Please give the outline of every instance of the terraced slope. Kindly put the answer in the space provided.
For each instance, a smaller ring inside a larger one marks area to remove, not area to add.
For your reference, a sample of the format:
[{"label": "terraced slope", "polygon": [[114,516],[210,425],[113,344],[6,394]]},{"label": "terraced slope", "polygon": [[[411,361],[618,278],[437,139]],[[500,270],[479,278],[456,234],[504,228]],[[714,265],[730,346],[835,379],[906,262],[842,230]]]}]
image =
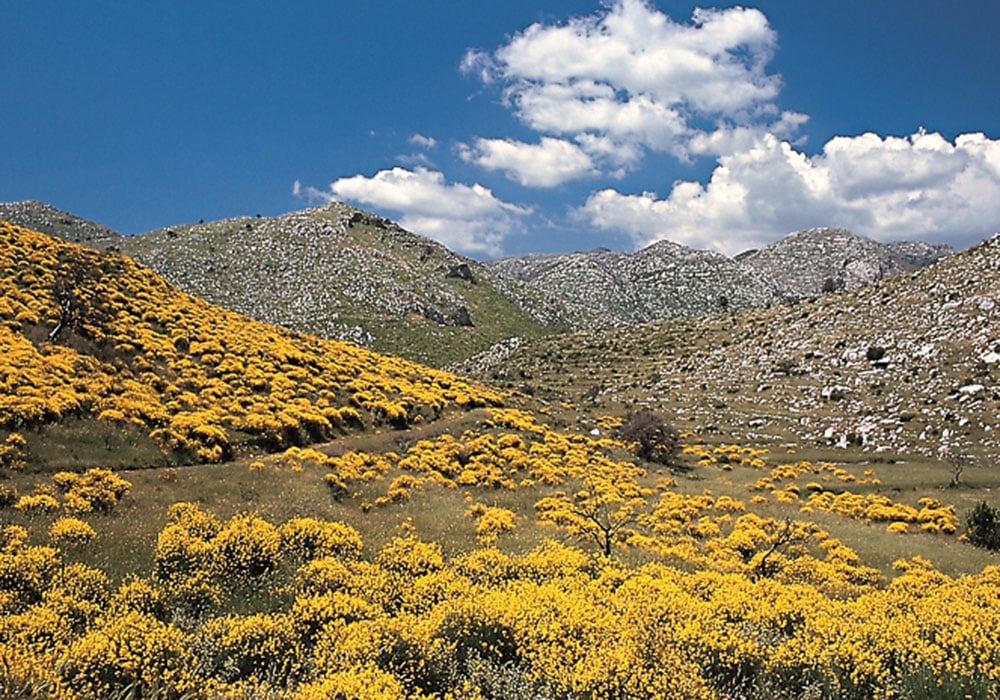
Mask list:
[{"label": "terraced slope", "polygon": [[101,253],[0,221],[0,438],[18,431],[26,441],[27,462],[46,463],[46,454],[54,454],[53,461],[131,459],[138,464],[221,461],[243,451],[275,450],[381,425],[399,427],[434,419],[447,410],[498,403],[499,395],[445,373],[341,341],[318,339],[256,321],[180,292],[152,271],[117,253]]},{"label": "terraced slope", "polygon": [[719,431],[737,440],[757,444],[860,445],[870,452],[969,453],[981,464],[995,464],[1000,455],[1000,236],[913,273],[898,275],[874,285],[763,309],[564,336],[500,347],[462,365],[461,370],[521,387],[556,402],[568,396],[585,409],[622,413],[646,405],[669,411],[683,425],[703,431]]}]

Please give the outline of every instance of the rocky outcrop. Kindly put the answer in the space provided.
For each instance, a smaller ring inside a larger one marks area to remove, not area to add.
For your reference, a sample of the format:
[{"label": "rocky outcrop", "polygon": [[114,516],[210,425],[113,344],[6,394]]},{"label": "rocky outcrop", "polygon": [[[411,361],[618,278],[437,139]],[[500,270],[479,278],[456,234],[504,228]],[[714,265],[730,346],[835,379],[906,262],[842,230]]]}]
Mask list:
[{"label": "rocky outcrop", "polygon": [[701,251],[663,241],[633,254],[629,254],[602,249],[586,252],[504,258],[487,264],[494,270],[523,281],[569,305],[582,306],[592,311],[603,325],[637,323],[678,316],[693,316],[725,309],[737,309],[766,304],[777,299],[774,287],[758,274],[741,267],[738,262],[715,252]]},{"label": "rocky outcrop", "polygon": [[839,228],[813,228],[790,234],[782,239],[741,259],[742,265],[772,282],[782,295],[800,297],[826,292],[851,289],[876,282],[896,274],[925,267],[954,252],[949,246],[938,246],[917,242],[900,242],[885,244],[861,237]]}]

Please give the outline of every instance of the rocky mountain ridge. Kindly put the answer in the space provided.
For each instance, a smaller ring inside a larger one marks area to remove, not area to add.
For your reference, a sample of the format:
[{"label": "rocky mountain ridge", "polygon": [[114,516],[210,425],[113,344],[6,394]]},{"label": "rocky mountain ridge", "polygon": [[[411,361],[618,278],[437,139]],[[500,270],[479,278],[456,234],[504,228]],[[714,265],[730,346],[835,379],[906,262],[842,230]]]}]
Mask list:
[{"label": "rocky mountain ridge", "polygon": [[[955,252],[950,246],[908,241],[881,243],[853,234],[843,228],[811,228],[794,232],[762,249],[744,257],[739,261],[743,266],[755,271],[773,282],[783,296],[807,296],[821,292],[851,289],[873,283],[899,273],[912,271],[931,264]],[[795,264],[802,259],[808,260],[808,264]]]},{"label": "rocky mountain ridge", "polygon": [[858,287],[903,272],[926,266],[954,252],[950,247],[916,242],[879,243],[837,228],[815,228],[793,233],[766,247],[731,258],[714,252],[697,250],[667,241],[658,242],[631,255],[604,249],[576,253],[506,257],[487,263],[491,268],[522,281],[558,299],[582,301],[609,324],[641,323],[680,316],[695,316],[716,311],[764,306],[784,299]]},{"label": "rocky mountain ridge", "polygon": [[292,329],[355,342],[438,366],[467,358],[508,337],[537,337],[565,330],[594,328],[766,306],[787,299],[852,288],[931,263],[950,253],[950,248],[919,243],[880,244],[839,229],[813,229],[794,233],[767,247],[732,258],[663,241],[631,254],[608,250],[505,258],[483,264],[454,253],[435,242],[407,231],[389,220],[338,202],[274,217],[239,217],[214,222],[178,225],[135,236],[123,236],[104,226],[31,200],[0,205],[1,218],[98,249],[116,249],[154,268],[183,290],[249,316]]},{"label": "rocky mountain ridge", "polygon": [[118,245],[124,237],[121,233],[115,231],[101,224],[91,221],[37,200],[22,200],[11,202],[0,202],[0,219],[63,239],[89,247],[103,250]]}]

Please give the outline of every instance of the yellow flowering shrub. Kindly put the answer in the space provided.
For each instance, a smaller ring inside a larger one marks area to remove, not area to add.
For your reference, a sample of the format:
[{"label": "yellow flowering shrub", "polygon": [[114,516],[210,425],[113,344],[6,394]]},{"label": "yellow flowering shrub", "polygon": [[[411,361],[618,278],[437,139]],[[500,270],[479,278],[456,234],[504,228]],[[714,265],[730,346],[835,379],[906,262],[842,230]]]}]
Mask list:
[{"label": "yellow flowering shrub", "polygon": [[169,618],[169,612],[166,597],[161,589],[149,580],[130,573],[110,598],[110,609],[113,616],[121,616],[129,612],[135,612],[150,616],[165,622]]},{"label": "yellow flowering shrub", "polygon": [[[62,563],[55,549],[32,546],[24,527],[0,528],[0,652],[7,684],[43,684],[69,699],[137,694],[175,696],[201,692],[223,697],[379,696],[379,692],[414,698],[563,697],[694,698],[757,697],[763,689],[790,695],[889,697],[934,687],[935,680],[975,697],[1000,684],[1000,567],[953,579],[918,557],[896,562],[897,574],[887,583],[862,563],[855,552],[811,523],[777,520],[741,511],[721,497],[663,492],[629,541],[652,555],[652,563],[630,565],[551,540],[520,556],[480,548],[448,560],[437,543],[420,540],[408,526],[367,561],[357,532],[338,524],[298,517],[276,526],[248,513],[221,522],[190,502],[172,505],[154,551],[158,573],[148,579],[130,576],[114,589],[102,571],[77,563]],[[251,570],[256,560],[285,594],[258,599],[256,610],[236,610],[243,598],[224,595],[233,568],[220,569],[216,557],[223,549]],[[178,554],[167,545],[178,538],[185,543]],[[483,516],[489,507],[472,505],[471,512]],[[282,557],[299,568],[281,567]]]},{"label": "yellow flowering shrub", "polygon": [[112,618],[77,640],[70,646],[60,664],[60,677],[74,697],[112,697],[127,691],[141,697],[175,685],[181,678],[181,666],[185,651],[184,635],[181,631],[154,618],[131,610],[120,617]]},{"label": "yellow flowering shrub", "polygon": [[49,530],[49,536],[54,544],[65,546],[76,546],[88,543],[96,537],[96,531],[87,523],[76,518],[65,517],[54,521]]},{"label": "yellow flowering shrub", "polygon": [[248,615],[229,615],[208,619],[198,632],[196,644],[202,651],[203,666],[199,671],[206,677],[230,682],[244,680],[259,682],[274,678],[282,678],[298,674],[297,668],[302,664],[301,651],[292,615],[283,613],[260,613]]},{"label": "yellow flowering shrub", "polygon": [[109,470],[100,468],[91,468],[80,474],[61,472],[53,476],[53,479],[64,493],[64,508],[70,515],[91,512],[109,512],[130,492],[132,484],[126,480]]},{"label": "yellow flowering shrub", "polygon": [[352,700],[356,698],[364,698],[368,700],[396,700],[407,696],[404,686],[395,676],[381,669],[373,663],[361,663],[342,670],[331,672],[320,679],[301,686],[294,696],[294,700]]},{"label": "yellow flowering shrub", "polygon": [[419,540],[412,533],[404,536],[397,536],[380,551],[376,558],[376,563],[389,572],[405,574],[411,577],[415,577],[436,571],[445,566],[440,546],[435,543],[430,543]]},{"label": "yellow flowering shrub", "polygon": [[18,510],[22,511],[28,514],[37,514],[54,512],[60,508],[59,503],[53,495],[45,493],[36,493],[23,496],[19,498],[14,507]]},{"label": "yellow flowering shrub", "polygon": [[280,564],[282,537],[278,529],[252,512],[236,514],[226,522],[209,544],[211,553],[213,569],[225,580],[239,580],[249,577],[254,577],[277,569]]},{"label": "yellow flowering shrub", "polygon": [[344,559],[355,559],[361,555],[363,544],[360,534],[353,528],[343,523],[323,521],[311,518],[294,518],[280,526],[281,546],[282,552],[300,561],[309,561],[319,558],[334,557]]},{"label": "yellow flowering shrub", "polygon": [[14,471],[22,471],[25,465],[24,460],[24,450],[26,443],[25,439],[20,433],[14,432],[10,432],[0,445],[0,469],[5,468]]},{"label": "yellow flowering shrub", "polygon": [[490,507],[480,504],[475,504],[466,511],[468,516],[475,518],[476,522],[476,539],[480,546],[487,547],[492,546],[496,541],[501,533],[510,531],[515,528],[515,513],[507,509],[496,507]]}]

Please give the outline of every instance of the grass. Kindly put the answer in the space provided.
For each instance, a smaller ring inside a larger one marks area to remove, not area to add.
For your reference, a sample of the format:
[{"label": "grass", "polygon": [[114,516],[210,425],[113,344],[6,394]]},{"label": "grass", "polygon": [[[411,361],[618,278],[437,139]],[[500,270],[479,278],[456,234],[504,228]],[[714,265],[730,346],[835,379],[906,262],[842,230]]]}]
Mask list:
[{"label": "grass", "polygon": [[[115,424],[109,421],[99,421],[92,417],[83,418],[71,417],[56,423],[49,423],[35,429],[22,432],[31,446],[27,460],[30,472],[47,473],[65,469],[76,470],[98,465],[114,469],[128,469],[167,466],[171,463],[144,430],[132,425]],[[5,431],[0,431],[0,439],[7,437]]]},{"label": "grass", "polygon": [[[380,507],[368,507],[400,472],[396,470],[379,481],[356,485],[351,493],[338,501],[323,480],[325,469],[307,463],[296,471],[272,457],[265,460],[266,468],[251,471],[249,459],[218,465],[146,468],[120,472],[134,485],[129,496],[110,514],[84,517],[98,530],[98,541],[69,552],[69,558],[97,566],[117,581],[130,573],[145,575],[152,571],[152,552],[169,505],[180,500],[193,501],[223,520],[241,511],[252,511],[276,525],[294,517],[312,517],[348,523],[359,531],[371,557],[408,522],[421,538],[439,543],[448,557],[476,548],[474,520],[465,514],[472,502],[509,509],[517,513],[516,530],[501,535],[497,546],[511,554],[525,553],[547,538],[566,539],[565,535],[552,526],[536,521],[534,503],[555,489],[542,487],[508,490],[479,487],[450,489],[431,483],[413,491],[408,501]],[[947,537],[920,533],[898,535],[886,532],[886,523],[864,523],[823,511],[804,515],[798,510],[805,501],[785,505],[770,498],[766,504],[751,505],[748,485],[769,471],[740,466],[695,467],[679,472],[651,464],[646,485],[653,486],[658,478],[672,475],[677,485],[670,490],[691,494],[731,495],[764,517],[810,519],[857,551],[864,562],[891,577],[894,560],[921,555],[950,575],[971,574],[989,565],[1000,565],[1000,556]],[[961,519],[981,499],[997,505],[1000,474],[984,470],[970,471],[967,483],[959,488],[942,488],[950,474],[945,465],[927,458],[892,458],[873,463],[870,456],[858,451],[837,462],[855,474],[870,468],[882,482],[879,487],[851,485],[853,491],[877,490],[897,501],[914,505],[926,495],[954,504]],[[329,455],[351,450],[372,452],[403,451],[413,442],[447,432],[454,434],[482,425],[487,412],[480,410],[405,431],[389,431],[352,436],[321,447]],[[38,541],[58,515],[28,516],[9,507],[4,513],[4,521],[28,526]],[[792,454],[774,453],[768,458],[776,462],[793,462],[807,457],[821,462],[823,452],[809,450]],[[46,480],[44,474],[26,473],[12,477],[22,494]],[[649,557],[641,552],[618,550],[626,561],[642,561]],[[800,488],[812,478],[799,477]]]}]

